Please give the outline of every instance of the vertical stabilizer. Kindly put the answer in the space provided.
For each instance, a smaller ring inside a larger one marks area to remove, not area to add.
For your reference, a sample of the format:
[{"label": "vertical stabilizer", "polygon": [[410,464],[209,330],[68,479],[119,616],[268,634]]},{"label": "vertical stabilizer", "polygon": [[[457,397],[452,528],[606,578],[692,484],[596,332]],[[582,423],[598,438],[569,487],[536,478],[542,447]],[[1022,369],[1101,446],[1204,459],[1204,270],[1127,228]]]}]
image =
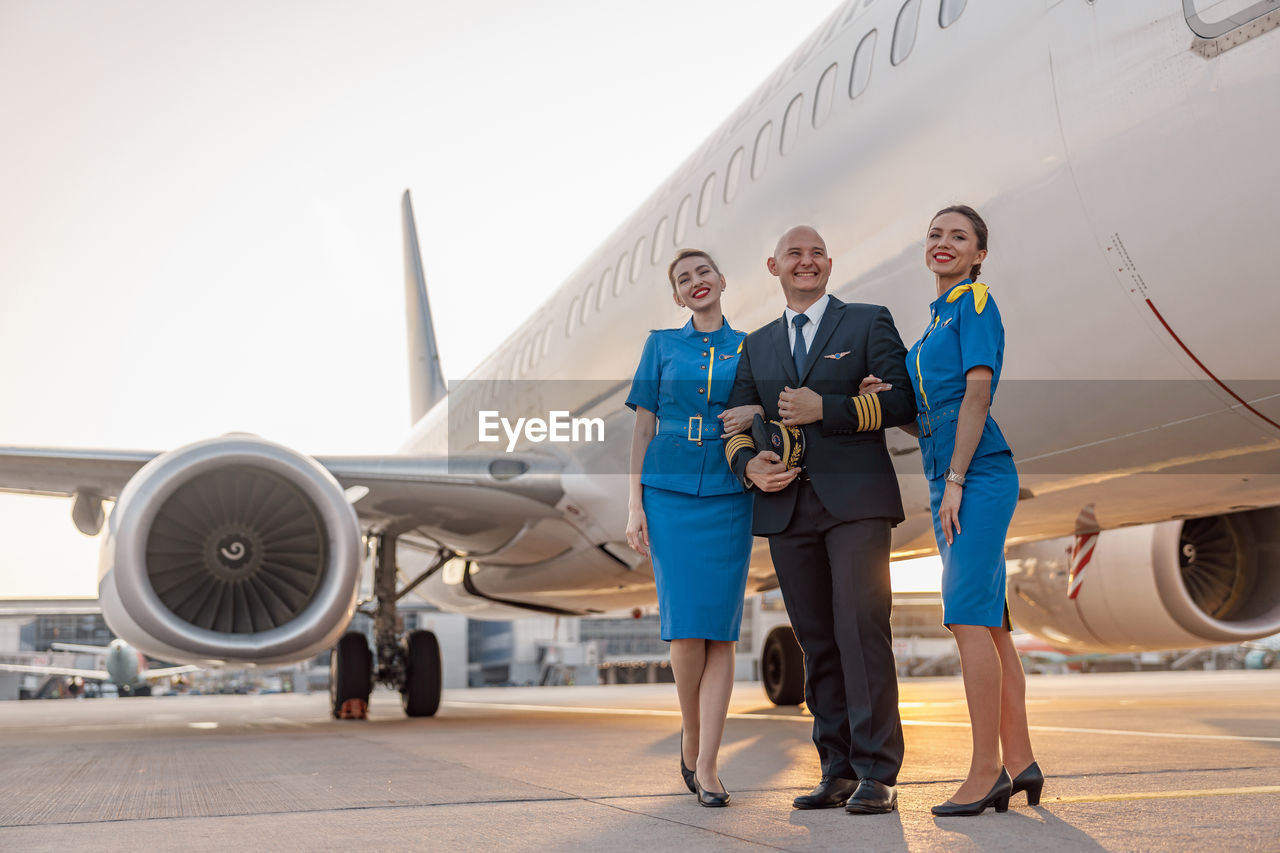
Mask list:
[{"label": "vertical stabilizer", "polygon": [[415,423],[432,407],[447,396],[447,388],[443,377],[430,309],[410,194],[407,189],[402,196],[402,215],[404,238],[406,302],[406,323],[409,363],[411,423]]}]

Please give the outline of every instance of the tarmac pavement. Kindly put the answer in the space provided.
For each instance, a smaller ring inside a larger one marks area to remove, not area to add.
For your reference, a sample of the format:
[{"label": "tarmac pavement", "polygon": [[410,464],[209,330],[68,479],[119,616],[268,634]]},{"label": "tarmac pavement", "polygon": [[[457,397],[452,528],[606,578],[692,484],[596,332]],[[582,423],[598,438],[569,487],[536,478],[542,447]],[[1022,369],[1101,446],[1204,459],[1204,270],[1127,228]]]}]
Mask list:
[{"label": "tarmac pavement", "polygon": [[1028,704],[1037,756],[1048,777],[1041,806],[1032,808],[1019,794],[1009,812],[972,818],[933,818],[928,808],[950,797],[968,766],[969,736],[962,684],[954,678],[904,680],[900,685],[907,751],[899,789],[900,811],[891,815],[851,816],[841,810],[793,811],[790,800],[815,785],[819,772],[804,710],[769,706],[758,683],[737,684],[721,757],[721,777],[734,798],[728,809],[702,809],[684,787],[678,771],[679,720],[673,685],[452,690],[436,718],[408,720],[395,693],[376,693],[369,721],[329,720],[326,695],[194,696],[0,703],[0,849],[26,851],[77,847],[206,850],[513,850],[1111,850],[1280,850],[1280,671],[1251,671],[1029,676]]}]

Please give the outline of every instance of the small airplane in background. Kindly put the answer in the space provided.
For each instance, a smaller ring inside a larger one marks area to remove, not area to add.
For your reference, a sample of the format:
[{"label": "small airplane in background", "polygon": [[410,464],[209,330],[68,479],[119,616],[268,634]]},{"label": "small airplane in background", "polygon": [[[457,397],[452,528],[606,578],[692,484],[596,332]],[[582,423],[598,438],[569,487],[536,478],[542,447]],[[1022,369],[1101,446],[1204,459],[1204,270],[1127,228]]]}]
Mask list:
[{"label": "small airplane in background", "polygon": [[1243,663],[1245,669],[1265,669],[1273,667],[1280,652],[1280,634],[1244,643],[1239,648],[1244,651]]},{"label": "small airplane in background", "polygon": [[77,678],[87,681],[108,682],[116,686],[120,696],[150,696],[152,681],[201,670],[199,666],[191,665],[157,668],[151,669],[145,655],[123,640],[116,639],[106,646],[60,643],[52,643],[53,650],[99,655],[103,658],[103,669],[84,669],[68,667],[0,663],[0,671]]}]

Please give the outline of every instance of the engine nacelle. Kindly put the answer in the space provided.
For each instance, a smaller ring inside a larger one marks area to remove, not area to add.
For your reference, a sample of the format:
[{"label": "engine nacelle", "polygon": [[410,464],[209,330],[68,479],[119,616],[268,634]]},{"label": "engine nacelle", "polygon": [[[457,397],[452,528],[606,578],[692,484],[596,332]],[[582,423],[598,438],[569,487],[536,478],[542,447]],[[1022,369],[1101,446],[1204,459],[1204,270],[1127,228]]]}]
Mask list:
[{"label": "engine nacelle", "polygon": [[1013,546],[1007,550],[1008,602],[1014,622],[1020,627],[1064,648],[1111,652],[1202,647],[1236,643],[1280,633],[1280,507],[1104,531],[1098,535],[1090,560],[1081,572],[1077,597],[1068,598],[1068,585],[1074,537]]},{"label": "engine nacelle", "polygon": [[333,476],[310,457],[250,435],[231,435],[195,443],[166,453],[149,462],[129,481],[116,504],[101,551],[100,599],[106,621],[117,635],[151,656],[181,662],[281,663],[302,660],[332,646],[352,617],[361,565],[361,535],[356,515]]}]

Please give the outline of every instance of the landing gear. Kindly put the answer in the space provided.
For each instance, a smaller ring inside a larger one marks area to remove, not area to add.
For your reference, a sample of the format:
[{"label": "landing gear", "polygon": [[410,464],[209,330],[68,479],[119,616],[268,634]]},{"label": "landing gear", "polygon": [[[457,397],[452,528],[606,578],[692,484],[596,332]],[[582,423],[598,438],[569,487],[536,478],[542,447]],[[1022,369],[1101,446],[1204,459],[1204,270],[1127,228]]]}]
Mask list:
[{"label": "landing gear", "polygon": [[768,698],[776,705],[797,705],[803,702],[805,681],[803,653],[790,626],[784,625],[773,629],[766,638],[761,657],[762,680]]},{"label": "landing gear", "polygon": [[434,632],[420,630],[409,633],[405,646],[405,679],[401,691],[403,709],[408,717],[433,716],[439,708],[442,685],[442,670],[439,644]]},{"label": "landing gear", "polygon": [[[358,717],[365,717],[374,681],[400,691],[405,713],[411,717],[433,716],[439,708],[442,686],[442,667],[439,643],[433,631],[419,630],[404,636],[403,622],[397,611],[397,601],[455,556],[451,550],[441,547],[431,565],[419,576],[398,590],[395,557],[396,535],[386,531],[369,536],[374,553],[374,597],[362,603],[361,612],[372,617],[374,622],[374,655],[362,634],[350,633],[344,635],[331,655],[331,696],[334,716],[342,718],[345,703],[358,699],[363,705]],[[351,667],[350,680],[345,680],[344,667]],[[356,708],[353,704],[347,706],[348,713]],[[372,603],[372,610],[364,609]]]},{"label": "landing gear", "polygon": [[352,632],[344,634],[331,652],[330,663],[330,694],[332,715],[337,719],[364,719],[367,715],[368,703],[372,688],[372,657],[364,635]]}]

